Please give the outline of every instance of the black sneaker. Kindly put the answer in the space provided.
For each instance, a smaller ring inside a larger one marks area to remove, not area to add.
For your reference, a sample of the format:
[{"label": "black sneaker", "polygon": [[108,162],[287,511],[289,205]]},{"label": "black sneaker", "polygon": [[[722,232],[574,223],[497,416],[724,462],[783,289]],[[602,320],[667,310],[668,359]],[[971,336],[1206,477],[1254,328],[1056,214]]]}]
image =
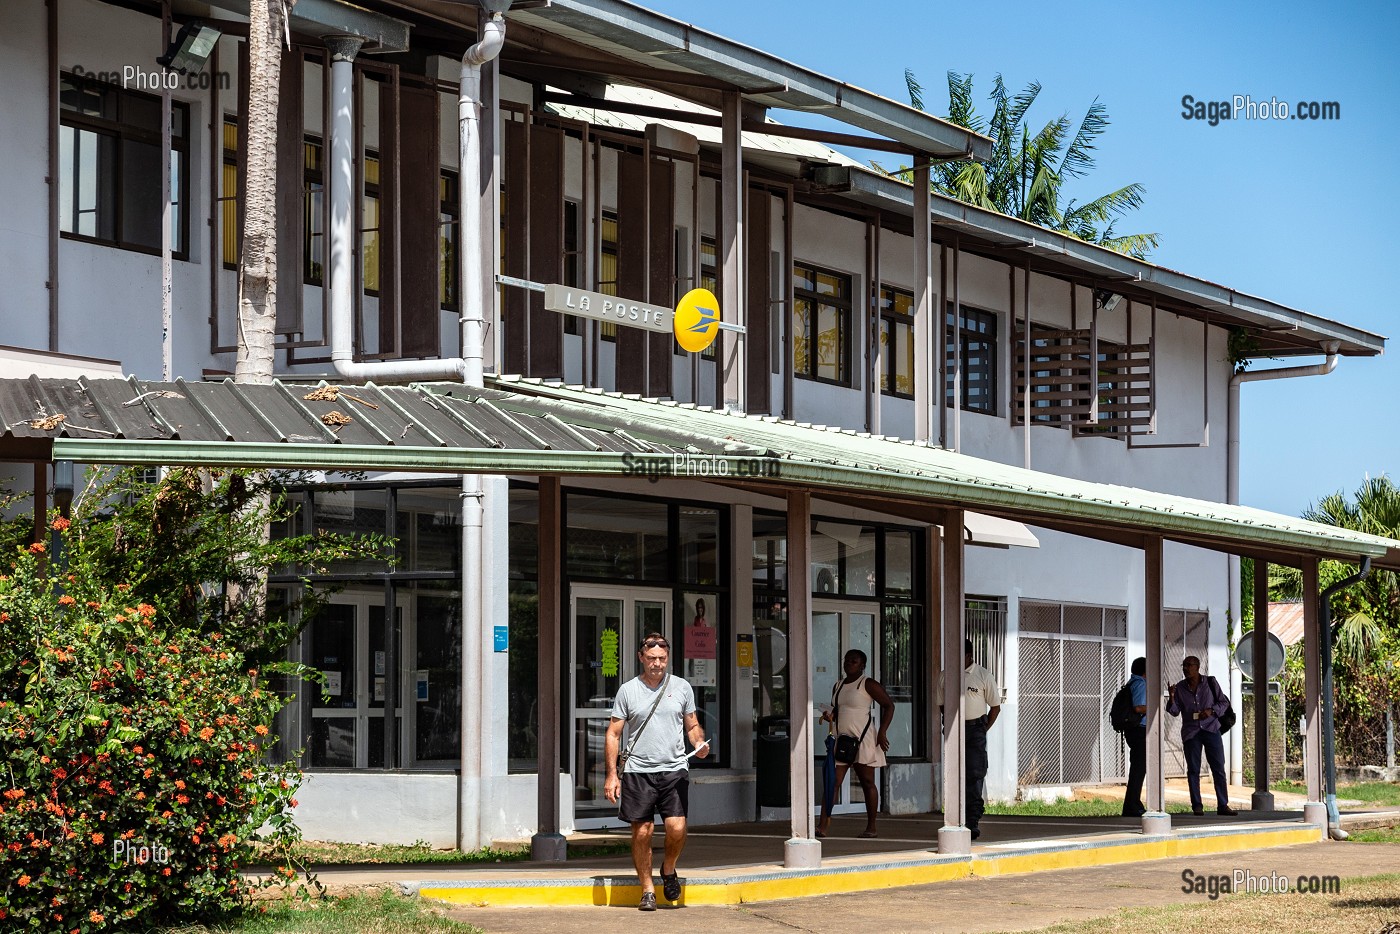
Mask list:
[{"label": "black sneaker", "polygon": [[682,886],[677,873],[668,874],[662,873],[661,877],[663,884],[663,894],[668,901],[675,902],[680,900],[682,893]]},{"label": "black sneaker", "polygon": [[971,834],[971,839],[976,840],[981,837],[981,831],[977,828],[971,828],[970,832]]},{"label": "black sneaker", "polygon": [[645,892],[641,897],[638,907],[640,911],[657,911],[657,904],[654,892]]},{"label": "black sneaker", "polygon": [[1217,807],[1217,814],[1223,816],[1238,816],[1238,811],[1227,805]]}]

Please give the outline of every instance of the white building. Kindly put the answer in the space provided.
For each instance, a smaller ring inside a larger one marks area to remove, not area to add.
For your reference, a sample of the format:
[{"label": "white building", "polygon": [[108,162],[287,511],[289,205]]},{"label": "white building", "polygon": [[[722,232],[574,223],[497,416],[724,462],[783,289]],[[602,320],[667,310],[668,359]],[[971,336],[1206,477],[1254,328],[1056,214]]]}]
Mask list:
[{"label": "white building", "polygon": [[[457,84],[462,51],[479,37],[475,10],[416,0],[302,0],[293,19],[279,122],[279,375],[340,380],[330,358],[333,179],[353,178],[348,316],[358,361],[456,357],[460,310],[477,301],[488,315],[487,370],[721,407],[926,442],[1001,464],[1216,503],[1234,498],[1239,413],[1230,378],[1244,356],[1378,355],[1382,337],[933,195],[926,206],[911,187],[826,148],[856,138],[921,159],[986,154],[988,141],[934,118],[619,0],[515,2],[500,56],[485,67],[484,145],[485,271],[671,306],[689,289],[708,284],[746,334],[702,355],[676,353],[670,338],[547,312],[537,294],[510,285],[466,295],[457,270],[460,222]],[[29,376],[37,355],[74,373],[115,366],[140,379],[178,378],[215,379],[233,372],[247,0],[173,1],[174,28],[199,20],[223,33],[205,71],[172,92],[172,327],[163,340],[160,202],[161,97],[146,91],[165,43],[156,0],[11,0],[0,13],[0,191],[8,208],[0,227],[0,377]],[[697,821],[718,822],[782,814],[787,800],[786,536],[782,497],[677,478],[565,481],[563,668],[556,711],[541,710],[534,664],[537,497],[530,477],[488,479],[483,581],[488,623],[508,630],[482,664],[480,839],[515,839],[533,832],[540,717],[562,726],[563,829],[606,822],[600,761],[607,709],[642,631],[666,631],[698,693],[719,754],[695,769]],[[399,569],[340,568],[352,585],[306,633],[300,652],[340,686],[332,702],[303,698],[287,726],[306,746],[302,823],[311,837],[457,843],[461,749],[460,505],[455,475],[385,474],[359,484],[306,490],[307,520],[319,528],[396,530],[406,559]],[[1124,542],[969,515],[967,630],[1006,691],[1002,717],[992,736],[988,797],[1011,798],[1021,785],[1067,785],[1121,778],[1126,765],[1103,715],[1132,658],[1146,651],[1143,564]],[[826,700],[842,649],[862,647],[898,704],[883,800],[894,810],[927,810],[936,802],[928,632],[918,623],[933,599],[926,522],[908,512],[876,513],[831,499],[812,506],[813,699]],[[1164,554],[1163,632],[1168,673],[1188,649],[1223,679],[1233,603],[1231,557],[1169,541]],[[837,135],[785,130],[782,109],[820,110],[850,125]],[[346,65],[331,74],[326,36],[376,36]],[[346,160],[336,160],[327,113],[349,114]],[[385,606],[399,606],[402,641],[384,646]],[[719,637],[685,636],[700,614]],[[399,707],[398,727],[385,728],[385,695]]]}]

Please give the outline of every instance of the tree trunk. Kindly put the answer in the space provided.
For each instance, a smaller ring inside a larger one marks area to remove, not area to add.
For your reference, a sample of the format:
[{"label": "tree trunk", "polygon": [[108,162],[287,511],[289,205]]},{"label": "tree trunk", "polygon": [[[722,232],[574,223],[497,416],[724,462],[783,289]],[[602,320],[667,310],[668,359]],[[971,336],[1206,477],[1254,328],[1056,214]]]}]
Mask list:
[{"label": "tree trunk", "polygon": [[[268,383],[272,380],[275,356],[277,219],[276,214],[277,170],[277,122],[280,82],[281,46],[283,39],[283,3],[279,0],[253,0],[250,4],[249,42],[248,107],[243,145],[246,162],[242,242],[238,286],[238,345],[235,381],[242,383]],[[285,6],[289,11],[296,0],[287,0]]]}]

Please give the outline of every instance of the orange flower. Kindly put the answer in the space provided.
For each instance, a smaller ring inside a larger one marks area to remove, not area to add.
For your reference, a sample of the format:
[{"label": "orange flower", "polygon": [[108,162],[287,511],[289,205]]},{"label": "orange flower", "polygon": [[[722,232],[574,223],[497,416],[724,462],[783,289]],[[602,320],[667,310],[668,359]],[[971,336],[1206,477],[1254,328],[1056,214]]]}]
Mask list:
[{"label": "orange flower", "polygon": [[165,867],[162,871],[161,875],[168,877],[171,873],[171,867]]},{"label": "orange flower", "polygon": [[45,544],[41,542],[34,542],[29,546],[29,550],[31,553],[38,554],[45,552],[46,548]]},{"label": "orange flower", "polygon": [[153,617],[156,613],[156,609],[152,605],[145,603],[140,603],[136,609],[136,611],[143,617],[148,619]]},{"label": "orange flower", "polygon": [[17,882],[20,887],[27,887],[31,881],[31,877],[26,874],[20,876]]},{"label": "orange flower", "polygon": [[90,912],[89,918],[92,923],[97,924],[101,924],[104,920],[104,916],[100,913],[94,910]]},{"label": "orange flower", "polygon": [[71,525],[71,521],[63,516],[60,516],[55,519],[51,526],[52,529],[59,531],[67,530]]},{"label": "orange flower", "polygon": [[174,784],[177,789],[182,790],[186,789],[186,783],[182,780],[177,779]]},{"label": "orange flower", "polygon": [[91,835],[92,844],[101,845],[104,840],[104,835],[100,832],[96,832]]},{"label": "orange flower", "polygon": [[212,738],[215,732],[213,728],[206,726],[199,731],[199,737],[206,742]]},{"label": "orange flower", "polygon": [[188,796],[182,794],[176,796],[177,802],[183,805],[188,804],[189,800]]},{"label": "orange flower", "polygon": [[261,736],[264,736],[268,734],[268,729],[265,725],[259,724],[254,728],[255,733]]},{"label": "orange flower", "polygon": [[66,594],[59,597],[58,604],[66,606],[75,604],[76,600],[71,596]]}]

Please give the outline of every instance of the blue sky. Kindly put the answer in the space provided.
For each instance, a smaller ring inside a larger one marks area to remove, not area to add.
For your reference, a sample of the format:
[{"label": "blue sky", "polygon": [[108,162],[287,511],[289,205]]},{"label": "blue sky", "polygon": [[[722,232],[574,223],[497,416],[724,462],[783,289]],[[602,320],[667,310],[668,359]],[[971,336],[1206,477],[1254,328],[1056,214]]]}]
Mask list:
[{"label": "blue sky", "polygon": [[[1400,39],[1400,5],[1343,3],[1329,9],[1292,2],[1243,5],[1075,3],[1052,6],[1015,2],[1000,5],[818,0],[638,0],[645,6],[896,100],[906,100],[902,71],[911,66],[921,81],[930,112],[946,113],[946,71],[972,72],[980,111],[998,71],[1012,90],[1038,80],[1044,89],[1030,116],[1035,127],[1065,112],[1076,122],[1096,96],[1106,104],[1112,124],[1099,143],[1097,170],[1067,189],[1082,201],[1134,181],[1146,185],[1146,205],[1118,230],[1159,232],[1162,244],[1150,258],[1161,265],[1396,339],[1381,358],[1344,358],[1332,375],[1243,385],[1241,501],[1294,515],[1330,491],[1355,491],[1367,474],[1400,476],[1400,328],[1395,325],[1400,298],[1392,284],[1396,206],[1400,206],[1400,73],[1393,53]],[[1342,107],[1340,121],[1207,122],[1183,119],[1181,100],[1187,93],[1199,100],[1230,100],[1236,93],[1267,101],[1337,101]],[[791,113],[777,112],[776,119],[798,123]]]}]

